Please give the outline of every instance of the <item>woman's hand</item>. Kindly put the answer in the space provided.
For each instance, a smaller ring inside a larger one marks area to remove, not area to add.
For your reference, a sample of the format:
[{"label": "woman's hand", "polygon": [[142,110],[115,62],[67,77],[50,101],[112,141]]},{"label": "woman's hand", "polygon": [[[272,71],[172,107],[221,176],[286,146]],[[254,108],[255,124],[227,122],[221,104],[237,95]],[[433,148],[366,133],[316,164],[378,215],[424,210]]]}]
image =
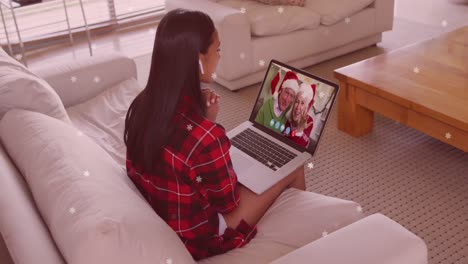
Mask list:
[{"label": "woman's hand", "polygon": [[306,111],[301,117],[298,123],[298,125],[297,132],[301,132],[313,124],[313,120],[312,122],[307,123],[308,117],[308,115]]},{"label": "woman's hand", "polygon": [[207,88],[203,88],[202,91],[202,96],[203,100],[205,103],[205,108],[206,118],[213,122],[216,122],[216,118],[219,111],[219,103],[220,97],[217,93],[212,90]]}]

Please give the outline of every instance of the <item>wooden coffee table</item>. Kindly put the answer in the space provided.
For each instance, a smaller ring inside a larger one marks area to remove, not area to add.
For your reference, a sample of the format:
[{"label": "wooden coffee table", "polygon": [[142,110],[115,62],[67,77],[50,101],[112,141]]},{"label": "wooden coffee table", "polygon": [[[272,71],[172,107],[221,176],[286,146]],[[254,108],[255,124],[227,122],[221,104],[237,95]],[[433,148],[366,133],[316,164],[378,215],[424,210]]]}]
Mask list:
[{"label": "wooden coffee table", "polygon": [[468,25],[436,38],[428,40],[335,70],[334,76],[339,80],[341,89],[338,99],[338,128],[352,136],[359,137],[371,132],[373,125],[373,113],[376,112],[427,134],[446,143],[468,152]]}]

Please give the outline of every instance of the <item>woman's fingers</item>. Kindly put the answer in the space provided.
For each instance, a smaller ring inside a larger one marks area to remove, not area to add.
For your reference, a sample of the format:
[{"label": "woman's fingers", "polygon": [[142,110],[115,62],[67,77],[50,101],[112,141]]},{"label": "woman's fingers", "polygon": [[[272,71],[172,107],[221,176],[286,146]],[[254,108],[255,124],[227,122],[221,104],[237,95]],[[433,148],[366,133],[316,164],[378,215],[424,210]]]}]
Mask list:
[{"label": "woman's fingers", "polygon": [[206,103],[207,107],[218,102],[219,102],[220,98],[219,94],[211,90],[205,92],[208,94],[206,96]]}]

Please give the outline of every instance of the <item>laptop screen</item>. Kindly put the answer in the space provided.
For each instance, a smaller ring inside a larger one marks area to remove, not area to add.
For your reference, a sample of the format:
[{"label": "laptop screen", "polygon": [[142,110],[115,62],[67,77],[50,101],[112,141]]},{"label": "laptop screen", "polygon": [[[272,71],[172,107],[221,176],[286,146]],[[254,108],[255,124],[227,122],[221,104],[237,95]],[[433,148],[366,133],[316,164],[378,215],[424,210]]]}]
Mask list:
[{"label": "laptop screen", "polygon": [[338,86],[330,82],[274,60],[271,61],[251,115],[250,120],[264,131],[300,150],[309,152],[313,155],[316,148],[337,93]]}]

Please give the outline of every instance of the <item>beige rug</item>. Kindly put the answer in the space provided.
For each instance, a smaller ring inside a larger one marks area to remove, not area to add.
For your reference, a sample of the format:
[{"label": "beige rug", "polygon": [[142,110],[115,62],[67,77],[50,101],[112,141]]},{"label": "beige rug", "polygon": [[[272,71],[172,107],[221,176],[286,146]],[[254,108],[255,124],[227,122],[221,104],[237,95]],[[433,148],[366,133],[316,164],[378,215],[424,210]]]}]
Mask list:
[{"label": "beige rug", "polygon": [[[376,115],[373,133],[361,138],[353,138],[337,130],[336,125],[336,110],[331,116],[316,154],[311,161],[316,165],[312,170],[306,169],[307,190],[319,193],[355,201],[361,204],[365,212],[369,214],[380,212],[395,220],[422,238],[429,247],[430,264],[468,264],[468,258],[468,174],[468,154],[429,137],[417,131],[394,122],[381,116]],[[385,33],[383,42],[378,45],[355,52],[306,69],[310,72],[335,81],[332,77],[333,69],[412,43],[436,36],[444,31],[440,28],[432,27],[404,20],[396,19],[393,32]],[[248,118],[260,85],[254,85],[234,93],[216,84],[212,86],[221,96],[221,111],[218,120],[228,131]],[[149,56],[136,58],[139,69],[140,80],[143,85],[148,77]]]}]

